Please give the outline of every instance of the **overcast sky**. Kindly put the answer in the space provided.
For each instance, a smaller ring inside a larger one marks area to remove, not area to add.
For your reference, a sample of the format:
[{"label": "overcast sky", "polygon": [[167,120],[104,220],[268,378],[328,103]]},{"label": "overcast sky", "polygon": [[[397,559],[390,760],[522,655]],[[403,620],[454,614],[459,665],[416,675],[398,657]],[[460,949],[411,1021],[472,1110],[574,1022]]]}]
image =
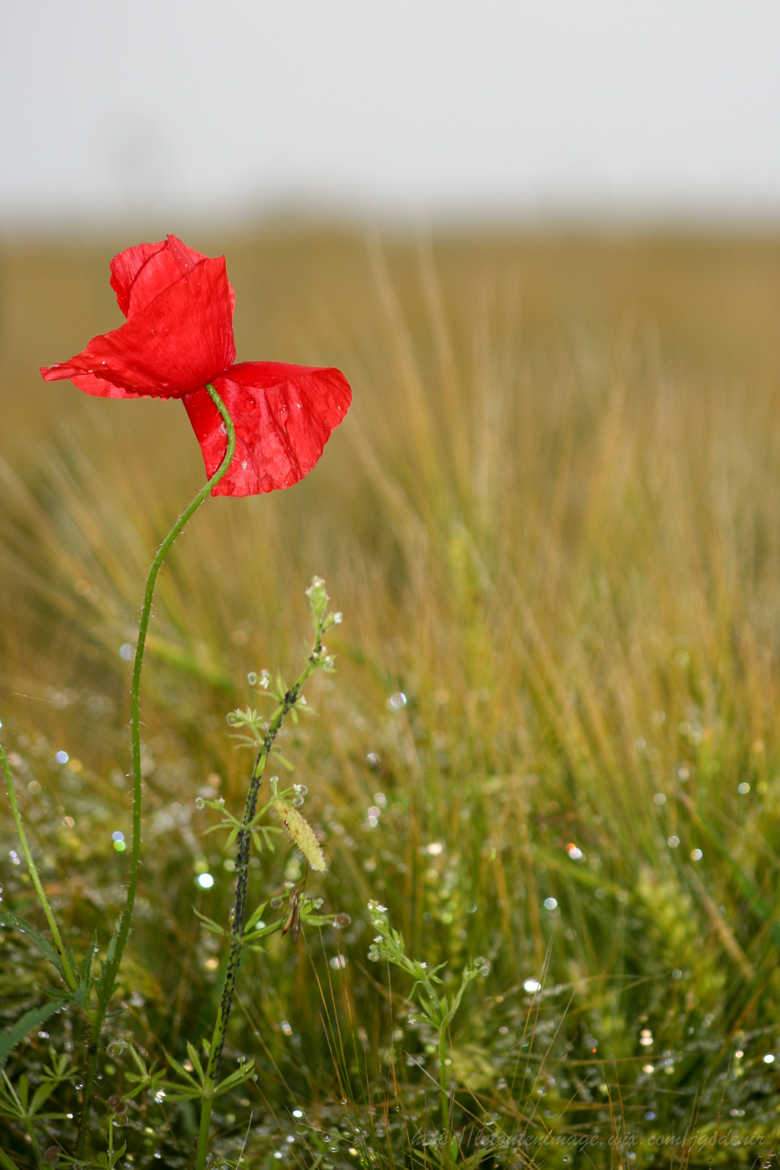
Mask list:
[{"label": "overcast sky", "polygon": [[86,226],[100,218],[165,214],[196,218],[308,205],[416,216],[585,212],[602,214],[647,212],[780,217],[780,0],[481,0],[477,4],[449,0],[287,0],[122,0],[5,0],[0,21],[0,116],[4,148],[0,179],[0,213],[5,231],[22,222],[65,219]]}]

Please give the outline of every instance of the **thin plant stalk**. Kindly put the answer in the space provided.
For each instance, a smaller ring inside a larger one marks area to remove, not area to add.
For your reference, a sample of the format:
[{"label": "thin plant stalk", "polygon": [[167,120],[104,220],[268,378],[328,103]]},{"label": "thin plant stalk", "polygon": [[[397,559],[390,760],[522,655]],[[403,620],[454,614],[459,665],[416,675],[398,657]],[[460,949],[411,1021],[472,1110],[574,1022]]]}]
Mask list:
[{"label": "thin plant stalk", "polygon": [[79,985],[63,943],[59,928],[43,887],[27,840],[22,818],[17,802],[14,782],[5,751],[0,745],[0,758],[4,770],[9,798],[18,838],[35,891],[50,929],[55,948],[61,964],[61,972],[69,990],[73,991]]},{"label": "thin plant stalk", "polygon": [[249,865],[252,830],[262,778],[276,737],[288,712],[295,706],[309,677],[321,666],[322,653],[323,623],[321,619],[317,624],[314,644],[301,674],[285,694],[263,737],[261,745],[253,766],[237,843],[236,882],[234,905],[231,917],[230,940],[223,984],[210,1044],[203,1093],[201,1099],[201,1112],[195,1170],[203,1170],[206,1158],[211,1115],[227,1029],[231,1013],[238,972],[241,960],[246,912]]},{"label": "thin plant stalk", "polygon": [[176,521],[161,544],[154,558],[147,578],[140,619],[131,686],[131,732],[133,795],[131,862],[126,897],[115,932],[110,945],[98,988],[96,1008],[91,1022],[88,1044],[88,1063],[83,1100],[78,1155],[83,1156],[87,1139],[88,1122],[98,1061],[100,1037],[109,1001],[112,995],[129,933],[137,887],[141,853],[143,797],[141,766],[140,711],[140,685],[146,639],[155,587],[161,567],[175,540],[212,490],[227,472],[235,450],[235,428],[226,407],[213,385],[209,383],[206,388],[223,421],[227,437],[227,445],[224,458],[218,469],[197,493]]}]

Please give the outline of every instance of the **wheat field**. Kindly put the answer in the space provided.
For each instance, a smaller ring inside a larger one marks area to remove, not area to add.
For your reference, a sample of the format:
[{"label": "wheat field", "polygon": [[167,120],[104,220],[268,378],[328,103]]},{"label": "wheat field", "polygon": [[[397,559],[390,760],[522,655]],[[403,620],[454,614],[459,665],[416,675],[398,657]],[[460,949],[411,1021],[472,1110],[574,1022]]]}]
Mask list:
[{"label": "wheat field", "polygon": [[[231,1051],[255,1057],[262,1074],[220,1112],[220,1164],[313,1166],[436,1166],[441,1155],[434,1087],[437,1054],[401,974],[369,961],[368,900],[382,902],[411,955],[441,969],[446,989],[476,955],[491,969],[467,994],[447,1036],[458,1164],[478,1166],[743,1167],[774,1165],[777,1026],[780,578],[780,356],[775,319],[780,298],[780,238],[756,235],[483,231],[415,237],[303,224],[187,240],[208,254],[225,252],[236,295],[237,358],[339,366],[353,384],[353,407],[308,479],[289,490],[247,500],[210,499],[178,542],[161,579],[151,630],[142,709],[147,822],[139,908],[123,973],[124,1004],[110,1026],[153,1058],[182,1051],[215,1003],[215,948],[194,910],[224,922],[231,902],[231,864],[196,797],[217,792],[238,809],[251,760],[231,743],[225,713],[252,700],[247,674],[267,668],[292,678],[307,646],[306,584],[320,574],[345,621],[328,640],[338,668],[311,691],[316,716],[290,729],[284,743],[330,865],[308,888],[349,925],[308,931],[298,945],[277,937],[243,962]],[[179,403],[92,400],[67,383],[43,385],[36,372],[120,323],[106,275],[109,258],[130,240],[4,242],[1,251],[4,440],[0,452],[0,719],[44,881],[78,951],[100,932],[121,895],[124,860],[111,839],[129,825],[128,664],[148,562],[171,522],[204,480],[199,451]],[[193,1122],[186,1109],[134,1098],[123,1133],[135,1165],[186,1166]],[[6,1022],[30,1007],[42,977],[25,941],[7,932],[1,999]],[[13,863],[13,823],[2,819],[4,899],[26,917],[36,913],[24,868]],[[33,1079],[69,1025],[62,1020],[15,1050],[6,1071]],[[257,902],[299,875],[299,861],[284,849],[257,859],[252,878]],[[1,1114],[13,1166],[27,1166],[23,1130]],[[116,1061],[116,1093],[127,1087],[127,1068]],[[216,882],[206,891],[194,879],[208,870]]]}]

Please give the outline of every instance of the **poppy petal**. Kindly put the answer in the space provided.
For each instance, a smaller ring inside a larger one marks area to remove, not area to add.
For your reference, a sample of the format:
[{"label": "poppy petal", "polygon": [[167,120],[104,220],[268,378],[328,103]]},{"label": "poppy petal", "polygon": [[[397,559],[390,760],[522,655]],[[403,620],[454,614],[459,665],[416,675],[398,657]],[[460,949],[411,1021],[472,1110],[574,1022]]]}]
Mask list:
[{"label": "poppy petal", "polygon": [[71,376],[71,381],[81,390],[91,395],[115,399],[136,398],[141,397],[138,393],[131,391],[89,374]]},{"label": "poppy petal", "polygon": [[[239,364],[215,380],[215,385],[234,423],[236,431],[236,451],[230,468],[211,494],[244,496],[288,487],[302,479],[316,464],[332,431],[345,417],[351,401],[351,388],[341,372],[332,368],[314,368],[278,363],[249,362]],[[226,449],[225,429],[219,413],[204,387],[185,397],[183,401],[202,451],[207,474],[211,476],[219,466]]]},{"label": "poppy petal", "polygon": [[66,362],[42,369],[42,376],[48,381],[88,374],[129,393],[161,397],[181,397],[213,380],[231,366],[235,355],[232,324],[232,293],[226,274],[224,257],[202,260],[163,290],[142,310],[132,312],[126,323],[118,329],[92,339],[83,351]]},{"label": "poppy petal", "polygon": [[[168,235],[165,241],[151,244],[142,244],[125,250],[113,259],[111,265],[111,284],[115,291],[120,309],[128,317],[146,308],[155,297],[205,259],[204,255],[186,245],[176,236]],[[231,310],[235,305],[235,298],[231,287]]]},{"label": "poppy petal", "polygon": [[140,271],[149,260],[165,248],[166,240],[155,243],[144,243],[125,249],[114,257],[111,262],[111,274],[110,283],[115,292],[120,310],[127,318],[130,310],[130,299],[133,286]]}]

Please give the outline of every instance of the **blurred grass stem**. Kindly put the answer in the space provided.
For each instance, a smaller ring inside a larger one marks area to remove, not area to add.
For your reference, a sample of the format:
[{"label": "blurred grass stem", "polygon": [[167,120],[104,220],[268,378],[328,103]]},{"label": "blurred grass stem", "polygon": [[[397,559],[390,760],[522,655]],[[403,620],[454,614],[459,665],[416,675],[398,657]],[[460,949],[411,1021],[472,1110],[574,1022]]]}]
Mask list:
[{"label": "blurred grass stem", "polygon": [[69,990],[74,991],[79,983],[73,970],[62,940],[56,920],[44,890],[27,840],[21,815],[16,798],[15,784],[4,749],[0,745],[0,758],[5,774],[9,799],[16,830],[31,880],[49,926],[61,966],[61,972]]}]

